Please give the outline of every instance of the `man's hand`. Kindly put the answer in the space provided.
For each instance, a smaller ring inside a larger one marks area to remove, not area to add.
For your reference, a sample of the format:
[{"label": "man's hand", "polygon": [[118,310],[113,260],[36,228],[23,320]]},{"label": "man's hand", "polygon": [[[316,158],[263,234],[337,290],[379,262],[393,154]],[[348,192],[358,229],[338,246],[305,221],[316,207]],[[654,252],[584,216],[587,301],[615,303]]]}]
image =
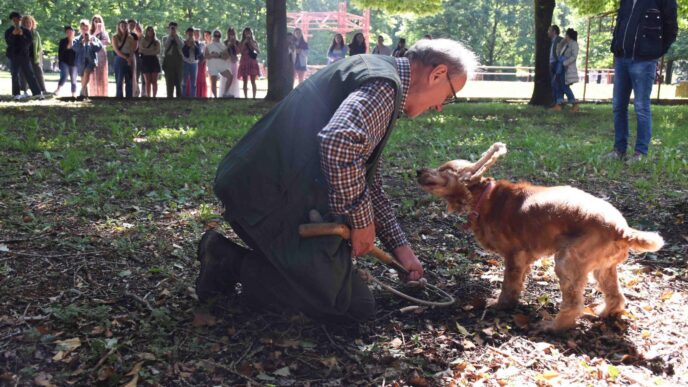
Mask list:
[{"label": "man's hand", "polygon": [[371,251],[374,245],[375,235],[375,226],[374,222],[362,229],[351,228],[351,235],[352,257],[357,257],[362,256],[366,254]]},{"label": "man's hand", "polygon": [[403,245],[394,249],[393,253],[396,259],[409,271],[409,276],[405,279],[408,281],[417,281],[422,278],[424,273],[422,265],[409,245]]}]

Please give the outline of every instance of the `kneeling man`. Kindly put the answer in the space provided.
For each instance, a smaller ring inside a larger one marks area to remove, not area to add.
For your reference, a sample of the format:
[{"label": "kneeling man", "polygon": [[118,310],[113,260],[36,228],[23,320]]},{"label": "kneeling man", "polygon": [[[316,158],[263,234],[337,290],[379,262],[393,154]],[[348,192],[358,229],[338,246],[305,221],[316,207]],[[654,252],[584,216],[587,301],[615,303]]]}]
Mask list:
[{"label": "kneeling man", "polygon": [[[375,301],[368,287],[353,271],[351,258],[363,255],[372,249],[376,235],[410,273],[409,280],[417,280],[423,276],[423,269],[399,225],[382,187],[379,160],[397,118],[402,112],[413,119],[431,108],[438,111],[462,89],[476,65],[475,55],[460,43],[446,39],[420,40],[401,58],[372,55],[356,55],[328,66],[311,76],[253,126],[220,163],[215,180],[214,191],[225,207],[224,217],[250,250],[236,244],[214,231],[205,232],[198,249],[201,271],[195,288],[202,303],[218,294],[232,291],[237,282],[242,283],[242,295],[251,305],[299,311],[316,319],[361,321],[375,317]],[[300,239],[297,226],[309,222],[309,211],[316,209],[326,221],[344,223],[352,229],[350,243],[336,236]]]}]

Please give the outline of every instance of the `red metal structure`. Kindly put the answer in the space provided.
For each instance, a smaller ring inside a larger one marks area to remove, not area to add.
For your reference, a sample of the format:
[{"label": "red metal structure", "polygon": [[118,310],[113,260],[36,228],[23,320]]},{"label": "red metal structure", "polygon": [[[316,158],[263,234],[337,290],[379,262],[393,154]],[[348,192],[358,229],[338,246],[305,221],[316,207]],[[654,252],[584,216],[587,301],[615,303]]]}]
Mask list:
[{"label": "red metal structure", "polygon": [[363,11],[363,16],[347,13],[347,2],[340,2],[338,8],[338,12],[289,12],[287,15],[287,24],[289,28],[301,28],[305,39],[308,40],[310,36],[310,31],[331,31],[339,33],[346,37],[346,34],[353,31],[361,30],[364,35],[367,49],[370,45],[370,10]]}]

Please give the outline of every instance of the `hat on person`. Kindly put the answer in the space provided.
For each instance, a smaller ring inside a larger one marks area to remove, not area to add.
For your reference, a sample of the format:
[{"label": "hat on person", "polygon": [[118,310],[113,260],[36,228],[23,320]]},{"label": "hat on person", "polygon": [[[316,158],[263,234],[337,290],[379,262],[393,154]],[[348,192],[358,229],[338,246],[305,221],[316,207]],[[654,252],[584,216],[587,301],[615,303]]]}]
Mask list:
[{"label": "hat on person", "polygon": [[11,20],[15,18],[20,18],[23,16],[18,12],[14,11],[10,13],[9,18]]},{"label": "hat on person", "polygon": [[173,27],[171,26],[177,27],[178,25],[179,24],[173,21],[171,21],[170,23],[169,21],[168,27]]}]

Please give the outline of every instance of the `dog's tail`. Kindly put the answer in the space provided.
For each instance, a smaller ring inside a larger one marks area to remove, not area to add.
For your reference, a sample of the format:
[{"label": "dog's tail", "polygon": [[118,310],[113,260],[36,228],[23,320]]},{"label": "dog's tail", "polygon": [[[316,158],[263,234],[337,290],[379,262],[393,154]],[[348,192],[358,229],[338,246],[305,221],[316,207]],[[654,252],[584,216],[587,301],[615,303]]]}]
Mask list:
[{"label": "dog's tail", "polygon": [[629,242],[630,248],[633,251],[638,253],[647,252],[655,252],[662,248],[664,244],[663,238],[657,232],[647,232],[629,228],[624,238]]}]

